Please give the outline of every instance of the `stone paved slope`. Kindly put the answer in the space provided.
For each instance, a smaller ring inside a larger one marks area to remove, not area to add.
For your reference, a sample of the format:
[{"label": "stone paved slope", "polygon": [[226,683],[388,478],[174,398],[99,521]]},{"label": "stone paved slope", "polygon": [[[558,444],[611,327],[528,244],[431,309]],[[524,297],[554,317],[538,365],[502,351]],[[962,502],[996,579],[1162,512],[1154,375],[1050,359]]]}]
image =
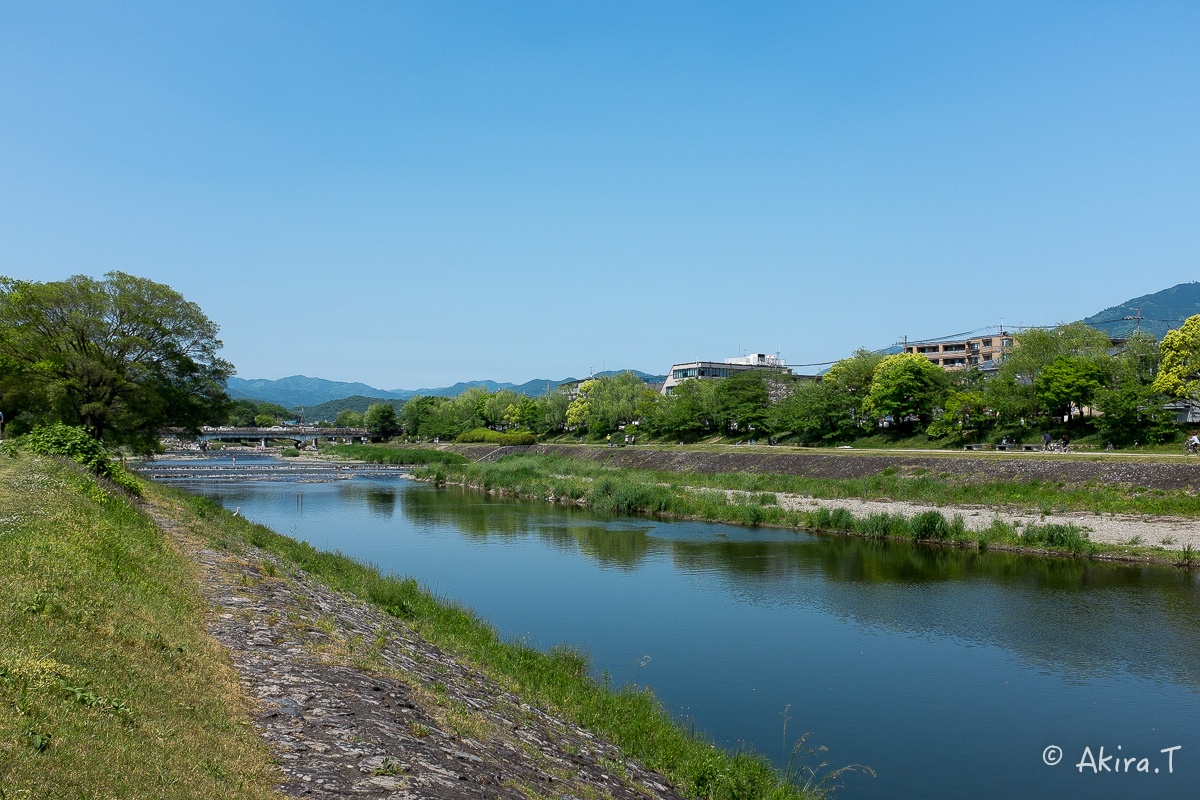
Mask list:
[{"label": "stone paved slope", "polygon": [[662,777],[623,757],[615,746],[526,703],[494,681],[429,644],[400,621],[362,603],[333,592],[268,553],[252,550],[240,555],[205,548],[159,510],[150,509],[158,524],[199,564],[203,592],[214,609],[207,624],[212,635],[228,649],[248,695],[258,703],[254,724],[276,752],[282,772],[281,790],[288,796],[319,798],[387,798],[391,800],[560,797],[667,800],[678,798]]}]

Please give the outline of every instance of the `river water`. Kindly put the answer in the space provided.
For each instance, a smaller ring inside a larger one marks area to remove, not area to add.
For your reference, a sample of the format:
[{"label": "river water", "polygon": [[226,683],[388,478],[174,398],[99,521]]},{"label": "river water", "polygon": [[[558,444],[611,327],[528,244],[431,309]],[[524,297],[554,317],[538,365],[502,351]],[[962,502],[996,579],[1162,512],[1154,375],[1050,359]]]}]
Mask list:
[{"label": "river water", "polygon": [[[612,680],[651,686],[667,707],[727,748],[752,747],[784,767],[796,735],[809,731],[808,745],[829,748],[811,763],[866,764],[878,774],[846,773],[839,795],[847,798],[1196,797],[1200,776],[1200,587],[1195,574],[1171,568],[1130,566],[876,542],[779,530],[598,515],[578,509],[490,498],[455,488],[437,489],[391,474],[366,474],[330,482],[310,475],[264,481],[260,475],[218,469],[211,475],[168,480],[281,532],[417,579],[437,594],[472,607],[503,634],[546,647],[565,642],[586,649],[598,674],[607,671]],[[240,455],[239,468],[268,462]],[[227,455],[203,463],[231,467]]]}]

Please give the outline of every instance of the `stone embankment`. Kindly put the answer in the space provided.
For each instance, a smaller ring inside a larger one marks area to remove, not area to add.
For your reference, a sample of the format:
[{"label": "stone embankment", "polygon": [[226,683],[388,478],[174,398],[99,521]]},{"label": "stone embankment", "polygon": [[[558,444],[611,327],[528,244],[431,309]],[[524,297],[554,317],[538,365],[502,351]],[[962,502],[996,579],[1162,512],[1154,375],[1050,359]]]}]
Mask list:
[{"label": "stone embankment", "polygon": [[239,554],[207,548],[160,510],[150,509],[156,521],[199,566],[202,591],[213,608],[207,623],[210,633],[229,650],[248,697],[258,705],[253,723],[275,752],[282,774],[280,790],[288,796],[316,798],[463,799],[560,797],[669,800],[679,797],[662,777],[625,758],[615,746],[522,700],[506,687],[433,646],[399,620],[317,583],[272,555],[253,549]]}]

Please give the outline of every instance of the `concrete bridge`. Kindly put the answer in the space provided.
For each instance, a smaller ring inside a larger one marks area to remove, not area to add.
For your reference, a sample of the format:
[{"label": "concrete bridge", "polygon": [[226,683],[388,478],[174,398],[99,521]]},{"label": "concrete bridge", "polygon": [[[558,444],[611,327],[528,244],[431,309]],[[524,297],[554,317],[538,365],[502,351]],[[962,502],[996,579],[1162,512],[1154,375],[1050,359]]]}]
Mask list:
[{"label": "concrete bridge", "polygon": [[288,440],[300,445],[313,441],[315,447],[320,440],[332,442],[340,440],[344,442],[369,441],[371,435],[368,429],[336,427],[273,426],[271,427],[204,427],[195,438],[203,449],[208,441],[235,441],[258,440],[264,448],[268,440]]}]

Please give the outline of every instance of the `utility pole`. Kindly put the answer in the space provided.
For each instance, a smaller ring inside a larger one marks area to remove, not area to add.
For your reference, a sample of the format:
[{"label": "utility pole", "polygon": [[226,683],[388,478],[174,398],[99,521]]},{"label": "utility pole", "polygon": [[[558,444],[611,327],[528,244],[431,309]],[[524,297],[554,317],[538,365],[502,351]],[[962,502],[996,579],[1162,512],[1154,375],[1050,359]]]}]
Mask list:
[{"label": "utility pole", "polygon": [[1127,315],[1121,318],[1123,321],[1128,320],[1137,320],[1136,333],[1140,335],[1142,317],[1141,312],[1141,308],[1139,305],[1136,309],[1136,316]]}]

